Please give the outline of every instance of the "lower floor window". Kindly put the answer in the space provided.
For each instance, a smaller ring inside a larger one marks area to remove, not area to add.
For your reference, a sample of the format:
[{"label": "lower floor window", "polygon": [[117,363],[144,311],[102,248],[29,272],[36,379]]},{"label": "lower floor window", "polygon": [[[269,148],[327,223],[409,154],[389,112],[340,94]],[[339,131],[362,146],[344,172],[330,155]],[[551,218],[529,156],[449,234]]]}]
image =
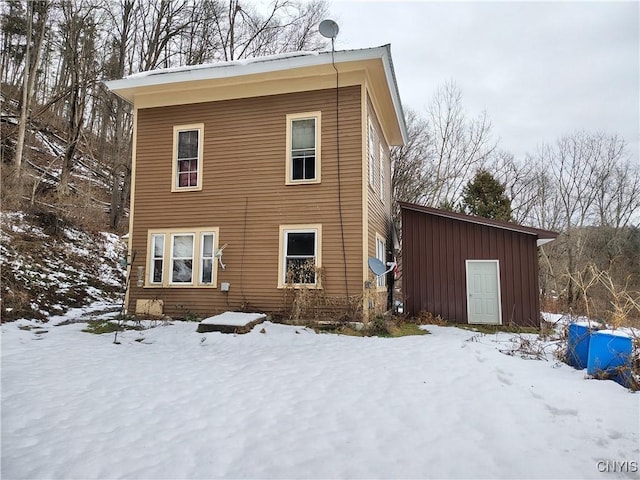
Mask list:
[{"label": "lower floor window", "polygon": [[208,228],[206,229],[198,229],[160,232],[154,231],[149,232],[148,278],[147,286],[215,286],[215,251],[217,228]]},{"label": "lower floor window", "polygon": [[200,277],[200,282],[203,284],[210,284],[213,282],[214,244],[214,233],[203,233],[201,236],[201,252],[200,256],[201,260]]},{"label": "lower floor window", "polygon": [[[385,240],[378,235],[376,238],[376,258],[382,262],[386,267],[386,257]],[[386,275],[381,275],[377,277],[377,287],[386,287]]]},{"label": "lower floor window", "polygon": [[320,265],[319,258],[320,226],[313,226],[309,228],[294,228],[294,226],[281,227],[281,239],[282,245],[281,250],[279,286],[292,285],[311,285],[316,286],[318,283],[318,269]]},{"label": "lower floor window", "polygon": [[150,266],[150,283],[155,284],[163,284],[164,254],[165,234],[151,234],[150,251],[151,251]]},{"label": "lower floor window", "polygon": [[194,234],[174,234],[172,236],[171,283],[192,283],[193,277],[193,254]]}]

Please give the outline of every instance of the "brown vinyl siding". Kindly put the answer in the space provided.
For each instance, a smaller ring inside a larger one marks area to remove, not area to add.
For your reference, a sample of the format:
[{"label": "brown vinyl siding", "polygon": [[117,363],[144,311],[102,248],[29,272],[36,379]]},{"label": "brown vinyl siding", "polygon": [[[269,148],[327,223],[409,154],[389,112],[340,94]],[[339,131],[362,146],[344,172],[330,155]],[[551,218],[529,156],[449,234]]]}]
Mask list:
[{"label": "brown vinyl siding", "polygon": [[539,326],[538,266],[537,235],[529,234],[430,214],[402,207],[403,280],[405,312],[414,316],[423,311],[442,316],[445,320],[467,324],[466,260],[499,260],[502,316],[502,324]]},{"label": "brown vinyl siding", "polygon": [[[379,182],[380,176],[380,144],[389,159],[388,143],[384,137],[381,127],[371,100],[367,94],[367,116],[363,119],[367,125],[366,131],[368,132],[368,118],[372,123],[375,131],[374,156],[374,186],[370,185],[368,176],[369,172],[367,165],[367,176],[364,180],[365,187],[368,191],[367,199],[368,217],[368,234],[367,245],[368,257],[376,257],[376,233],[384,238],[386,243],[386,250],[388,250],[391,240],[391,204],[389,192],[390,164],[386,162],[385,167],[389,169],[385,176],[387,180],[385,203],[380,200],[380,186]],[[387,293],[386,289],[378,292],[378,305],[383,309],[387,309]],[[368,152],[365,152],[366,158],[369,162]],[[373,288],[376,288],[375,279]],[[370,278],[375,278],[372,274]],[[367,149],[369,144],[367,140]],[[387,278],[388,287],[389,282]]]},{"label": "brown vinyl siding", "polygon": [[[132,232],[132,250],[136,252],[128,308],[133,311],[137,299],[163,299],[167,315],[180,315],[189,311],[203,315],[242,307],[264,311],[278,311],[282,308],[283,290],[278,288],[279,225],[322,224],[322,264],[325,274],[323,285],[325,293],[330,296],[344,295],[342,244],[337,197],[336,128],[335,89],[315,91],[139,110],[137,116],[137,142],[135,192],[135,214]],[[219,228],[218,246],[229,244],[222,255],[227,270],[218,269],[218,283],[230,282],[230,291],[187,287],[169,288],[142,288],[136,286],[137,267],[142,266],[147,274],[147,231],[151,229],[194,228],[211,226]],[[340,88],[340,149],[344,232],[350,293],[362,291],[362,180],[361,95],[359,86]],[[286,131],[286,114],[321,111],[321,184],[285,185]],[[171,192],[173,126],[194,123],[204,123],[203,184],[201,191]]]}]

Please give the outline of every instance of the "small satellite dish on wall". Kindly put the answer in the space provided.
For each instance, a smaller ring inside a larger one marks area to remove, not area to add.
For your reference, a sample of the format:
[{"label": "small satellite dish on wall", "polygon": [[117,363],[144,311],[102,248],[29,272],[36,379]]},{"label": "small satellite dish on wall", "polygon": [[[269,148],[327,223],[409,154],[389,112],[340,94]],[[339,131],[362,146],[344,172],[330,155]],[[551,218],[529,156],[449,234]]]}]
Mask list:
[{"label": "small satellite dish on wall", "polygon": [[382,261],[375,257],[369,257],[368,262],[369,269],[373,272],[376,277],[379,277],[388,273],[392,271],[396,267],[396,262],[389,262],[385,265]]},{"label": "small satellite dish on wall", "polygon": [[319,25],[319,31],[322,36],[333,39],[336,37],[339,31],[339,27],[335,21],[328,19],[322,21]]},{"label": "small satellite dish on wall", "polygon": [[383,262],[377,258],[373,257],[369,257],[368,262],[369,269],[377,276],[380,276],[385,274],[387,270],[387,268]]}]

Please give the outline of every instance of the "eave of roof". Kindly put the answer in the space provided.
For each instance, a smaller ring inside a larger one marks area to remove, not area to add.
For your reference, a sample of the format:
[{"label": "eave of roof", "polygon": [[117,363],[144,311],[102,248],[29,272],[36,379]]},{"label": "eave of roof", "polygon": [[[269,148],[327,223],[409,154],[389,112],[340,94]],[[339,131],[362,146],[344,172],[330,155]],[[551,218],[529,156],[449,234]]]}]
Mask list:
[{"label": "eave of roof", "polygon": [[482,225],[490,227],[502,229],[530,235],[536,236],[537,240],[537,245],[540,246],[555,240],[559,234],[556,232],[525,226],[510,222],[506,222],[458,213],[419,205],[406,202],[399,202],[401,209],[411,210],[418,212],[452,219],[460,221]]},{"label": "eave of roof", "polygon": [[104,83],[106,87],[129,102],[133,103],[132,98],[121,93],[135,89],[142,89],[149,87],[189,81],[219,79],[246,76],[256,74],[289,70],[300,68],[343,63],[378,59],[382,62],[391,98],[403,141],[408,142],[407,129],[391,56],[390,45],[384,45],[379,47],[329,52],[294,52],[285,54],[226,62],[154,70],[130,75],[122,79],[106,81]]}]

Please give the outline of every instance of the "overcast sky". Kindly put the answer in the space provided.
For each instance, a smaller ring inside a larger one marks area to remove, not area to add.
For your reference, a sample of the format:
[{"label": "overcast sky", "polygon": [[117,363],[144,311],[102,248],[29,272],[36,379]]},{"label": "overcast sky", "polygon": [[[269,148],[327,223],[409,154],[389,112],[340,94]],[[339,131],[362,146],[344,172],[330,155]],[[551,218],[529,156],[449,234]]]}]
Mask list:
[{"label": "overcast sky", "polygon": [[526,153],[534,153],[540,143],[553,143],[559,136],[579,130],[600,131],[621,136],[628,142],[632,161],[639,162],[640,100],[639,88],[640,64],[640,10],[638,2],[403,2],[389,1],[379,2],[329,1],[330,14],[340,27],[335,49],[374,47],[390,43],[401,98],[405,106],[423,113],[438,86],[453,79],[463,91],[463,103],[469,115],[475,117],[484,110],[493,124],[493,135],[500,140],[500,147],[520,158]]}]

